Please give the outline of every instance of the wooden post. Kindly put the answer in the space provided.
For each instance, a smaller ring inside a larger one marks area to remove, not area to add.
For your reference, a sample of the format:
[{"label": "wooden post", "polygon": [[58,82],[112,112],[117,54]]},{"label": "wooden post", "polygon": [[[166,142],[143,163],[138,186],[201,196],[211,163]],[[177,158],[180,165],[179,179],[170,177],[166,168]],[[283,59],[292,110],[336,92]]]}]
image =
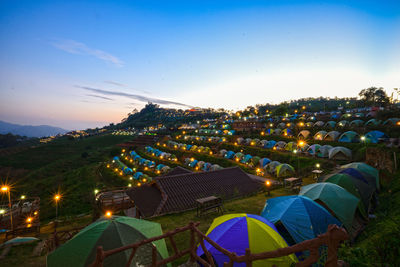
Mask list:
[{"label": "wooden post", "polygon": [[250,248],[246,248],[245,253],[246,261],[245,259],[246,267],[252,267],[251,253]]},{"label": "wooden post", "polygon": [[196,253],[195,240],[194,223],[195,222],[190,222],[190,252],[190,262],[195,262],[195,259],[194,254]]}]

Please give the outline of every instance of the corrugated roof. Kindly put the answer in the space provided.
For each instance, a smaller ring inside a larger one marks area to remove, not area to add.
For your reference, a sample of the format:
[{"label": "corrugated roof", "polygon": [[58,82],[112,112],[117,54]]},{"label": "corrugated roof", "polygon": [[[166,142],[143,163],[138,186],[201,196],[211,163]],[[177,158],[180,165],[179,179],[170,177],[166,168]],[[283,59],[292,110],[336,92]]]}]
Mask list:
[{"label": "corrugated roof", "polygon": [[138,208],[144,217],[158,216],[164,214],[179,212],[196,208],[196,199],[202,198],[214,195],[220,197],[225,200],[241,197],[259,191],[262,185],[252,179],[242,170],[238,167],[234,167],[215,171],[178,174],[155,178],[153,185],[148,185],[134,188],[127,192]]}]

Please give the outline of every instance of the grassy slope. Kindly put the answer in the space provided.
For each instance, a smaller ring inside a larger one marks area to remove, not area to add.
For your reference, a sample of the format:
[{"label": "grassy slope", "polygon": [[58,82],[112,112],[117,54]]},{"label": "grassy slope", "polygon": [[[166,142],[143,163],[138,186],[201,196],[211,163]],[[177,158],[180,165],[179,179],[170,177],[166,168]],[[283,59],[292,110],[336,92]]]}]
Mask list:
[{"label": "grassy slope", "polygon": [[[132,137],[107,135],[87,138],[80,140],[70,140],[65,138],[8,156],[4,156],[0,157],[0,168],[12,167],[14,169],[26,169],[26,174],[19,177],[12,177],[12,170],[8,181],[13,184],[13,195],[18,196],[22,194],[29,196],[39,196],[41,199],[41,217],[42,219],[54,216],[54,207],[52,206],[51,199],[53,193],[60,189],[63,194],[63,199],[61,203],[60,214],[76,214],[89,211],[91,208],[90,204],[92,200],[93,189],[100,185],[111,186],[119,186],[124,182],[112,177],[105,177],[99,174],[98,169],[101,162],[108,160],[115,149],[116,144],[132,139]],[[0,177],[4,181],[6,177]]]},{"label": "grassy slope", "polygon": [[384,173],[384,177],[388,177],[388,179],[380,179],[383,184],[379,198],[379,205],[375,211],[376,219],[371,219],[363,233],[357,238],[356,243],[351,246],[347,244],[340,249],[339,257],[347,262],[352,266],[400,266],[400,208],[400,170],[394,174]]}]

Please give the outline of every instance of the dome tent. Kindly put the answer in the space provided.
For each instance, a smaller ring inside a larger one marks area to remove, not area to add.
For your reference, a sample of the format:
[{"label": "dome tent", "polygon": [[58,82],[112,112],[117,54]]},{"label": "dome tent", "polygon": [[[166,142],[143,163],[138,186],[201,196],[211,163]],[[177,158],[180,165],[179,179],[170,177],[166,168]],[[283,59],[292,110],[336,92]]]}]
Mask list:
[{"label": "dome tent", "polygon": [[260,167],[264,168],[264,166],[266,166],[269,162],[270,164],[271,160],[267,158],[264,158],[260,159]]},{"label": "dome tent", "polygon": [[295,171],[293,167],[290,165],[285,163],[277,166],[275,170],[277,178],[278,177],[286,177],[291,175],[295,173]]},{"label": "dome tent", "polygon": [[306,130],[303,130],[299,132],[298,137],[300,139],[308,139],[308,138],[310,135],[311,134],[310,131]]},{"label": "dome tent", "polygon": [[[86,227],[68,241],[47,256],[47,266],[51,267],[54,266],[60,267],[67,266],[88,266],[95,261],[97,247],[102,246],[104,250],[110,250],[138,242],[150,238],[162,235],[161,224],[140,219],[122,216],[114,216],[110,219],[102,218]],[[143,266],[151,264],[152,252],[152,247],[157,247],[157,259],[164,259],[168,257],[168,252],[164,239],[154,241],[154,246],[150,243],[138,249],[133,260],[132,265],[139,266]],[[127,250],[125,252],[114,254],[106,258],[105,257],[104,266],[125,266],[129,259],[131,252]]]},{"label": "dome tent", "polygon": [[329,121],[325,123],[324,127],[329,128],[335,128],[336,124],[336,122],[334,121]]},{"label": "dome tent", "polygon": [[376,130],[377,131],[371,131],[366,134],[365,135],[365,142],[370,143],[378,143],[379,141],[379,139],[385,139],[389,137],[384,133]]},{"label": "dome tent", "polygon": [[344,147],[338,146],[340,147],[335,147],[330,150],[329,151],[329,159],[342,160],[351,160],[352,156],[352,153],[350,149]]},{"label": "dome tent", "polygon": [[322,141],[324,137],[327,133],[326,131],[318,131],[314,136],[314,140],[318,140]]},{"label": "dome tent", "polygon": [[352,163],[344,165],[341,166],[342,170],[344,168],[353,168],[366,173],[374,177],[376,182],[376,187],[379,191],[380,186],[379,175],[379,170],[363,162],[352,162]]},{"label": "dome tent", "polygon": [[278,230],[285,239],[288,244],[292,245],[317,237],[318,235],[326,232],[329,224],[335,224],[339,226],[343,224],[330,214],[324,207],[305,196],[282,196],[273,198],[267,200],[263,209],[261,216],[274,223]]},{"label": "dome tent", "polygon": [[361,120],[357,119],[359,120],[354,120],[350,122],[349,126],[352,127],[359,127],[364,125],[364,121],[362,120]]},{"label": "dome tent", "polygon": [[350,231],[358,204],[361,200],[350,193],[340,186],[332,183],[320,182],[301,187],[299,194],[307,197],[319,203],[324,206],[337,218],[341,221],[348,231]]},{"label": "dome tent", "polygon": [[[238,255],[244,255],[246,248],[250,248],[251,253],[259,253],[267,251],[272,251],[280,248],[287,247],[287,244],[278,232],[273,224],[261,216],[249,214],[228,214],[216,218],[211,225],[206,234],[211,239],[221,246],[229,251],[234,252]],[[297,262],[297,257],[293,254],[283,257],[255,261],[251,264],[256,267],[266,267],[279,266],[288,267]],[[229,258],[211,245],[206,241],[204,241],[205,248],[209,251],[218,266],[223,266],[224,262],[228,262]],[[200,244],[196,252],[200,257],[204,257],[204,252]]]},{"label": "dome tent", "polygon": [[340,134],[340,132],[336,131],[331,131],[329,132],[324,136],[324,140],[327,141],[335,141],[339,138]]},{"label": "dome tent", "polygon": [[329,152],[333,147],[329,145],[324,145],[322,146],[318,149],[317,156],[323,158],[328,158],[329,156]]},{"label": "dome tent", "polygon": [[359,140],[359,136],[356,132],[352,131],[346,131],[348,132],[344,132],[339,138],[338,141],[341,142],[349,142],[347,143],[354,142],[358,142]]},{"label": "dome tent", "polygon": [[380,125],[380,121],[377,120],[373,118],[373,119],[368,120],[365,124],[365,126],[375,127]]},{"label": "dome tent", "polygon": [[355,196],[361,200],[358,206],[360,213],[366,218],[368,217],[368,213],[374,191],[374,189],[367,184],[360,180],[347,174],[343,173],[335,173],[328,175],[321,178],[323,182],[327,182],[336,184],[342,187]]},{"label": "dome tent", "polygon": [[314,144],[310,146],[309,147],[307,150],[307,152],[311,155],[316,156],[321,146],[322,145],[316,144]]},{"label": "dome tent", "polygon": [[271,162],[264,166],[264,170],[265,169],[270,173],[274,173],[276,169],[276,167],[280,165],[281,163],[278,161],[271,161]]}]

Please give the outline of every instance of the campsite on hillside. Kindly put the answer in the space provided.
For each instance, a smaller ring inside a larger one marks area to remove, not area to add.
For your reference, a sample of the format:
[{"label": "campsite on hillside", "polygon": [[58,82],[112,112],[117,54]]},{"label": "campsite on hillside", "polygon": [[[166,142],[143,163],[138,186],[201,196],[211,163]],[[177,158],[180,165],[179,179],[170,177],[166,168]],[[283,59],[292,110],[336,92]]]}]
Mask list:
[{"label": "campsite on hillside", "polygon": [[0,267],[11,267],[280,267],[383,267],[400,266],[400,5],[398,1],[289,0],[271,1],[182,0],[90,1],[43,0],[27,1],[1,0],[0,5]]}]

